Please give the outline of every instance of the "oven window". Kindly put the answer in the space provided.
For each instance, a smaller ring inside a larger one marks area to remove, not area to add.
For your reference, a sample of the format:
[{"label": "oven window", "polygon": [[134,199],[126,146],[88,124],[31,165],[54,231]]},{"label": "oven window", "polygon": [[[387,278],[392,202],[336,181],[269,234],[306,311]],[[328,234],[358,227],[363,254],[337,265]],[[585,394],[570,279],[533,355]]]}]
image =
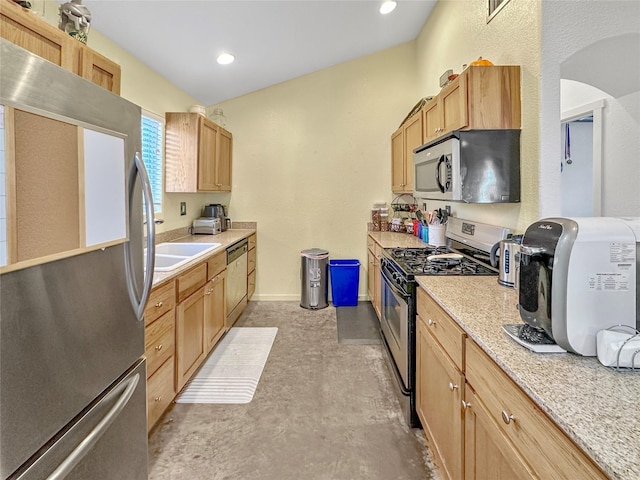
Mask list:
[{"label": "oven window", "polygon": [[382,314],[390,328],[391,332],[394,337],[393,340],[399,347],[402,346],[401,333],[401,326],[403,322],[407,322],[407,311],[408,307],[402,298],[397,297],[391,289],[386,284],[383,279],[382,286]]}]

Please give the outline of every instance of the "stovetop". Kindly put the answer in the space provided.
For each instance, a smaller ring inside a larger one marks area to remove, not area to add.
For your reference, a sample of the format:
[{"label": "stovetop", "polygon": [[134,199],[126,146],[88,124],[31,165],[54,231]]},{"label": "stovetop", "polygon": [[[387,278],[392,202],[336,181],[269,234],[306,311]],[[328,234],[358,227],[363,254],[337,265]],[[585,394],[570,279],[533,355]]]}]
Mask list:
[{"label": "stovetop", "polygon": [[480,261],[487,255],[480,251],[476,252],[469,248],[459,249],[448,247],[438,247],[426,246],[422,248],[395,248],[385,250],[386,256],[392,260],[407,277],[419,275],[438,275],[442,276],[455,275],[461,276],[476,275],[497,275],[497,270]]}]

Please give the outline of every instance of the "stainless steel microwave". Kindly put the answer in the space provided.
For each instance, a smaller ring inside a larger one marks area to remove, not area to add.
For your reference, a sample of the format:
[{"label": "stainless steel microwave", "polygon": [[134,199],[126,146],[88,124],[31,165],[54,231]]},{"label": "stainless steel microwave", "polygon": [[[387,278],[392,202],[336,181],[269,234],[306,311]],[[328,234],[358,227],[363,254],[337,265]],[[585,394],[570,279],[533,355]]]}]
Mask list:
[{"label": "stainless steel microwave", "polygon": [[449,136],[426,144],[414,150],[415,188],[415,198],[472,203],[516,203],[520,201],[520,130],[472,130],[470,131],[455,131]]}]

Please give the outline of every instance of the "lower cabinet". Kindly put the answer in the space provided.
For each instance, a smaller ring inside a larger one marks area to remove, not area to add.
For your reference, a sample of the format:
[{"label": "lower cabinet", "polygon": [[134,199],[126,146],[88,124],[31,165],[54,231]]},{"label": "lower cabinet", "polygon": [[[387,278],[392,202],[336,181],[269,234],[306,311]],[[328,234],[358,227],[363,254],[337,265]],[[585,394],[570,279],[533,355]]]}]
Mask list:
[{"label": "lower cabinet", "polygon": [[502,434],[473,390],[467,385],[465,390],[464,417],[464,424],[465,428],[464,435],[465,442],[464,449],[465,453],[464,462],[466,480],[507,480],[535,478],[534,474],[510,441]]},{"label": "lower cabinet", "polygon": [[[147,411],[148,429],[151,429],[187,382],[194,375],[208,355],[225,333],[227,282],[226,250],[209,257],[173,279],[155,287],[151,292],[145,312],[145,348],[147,363]],[[255,234],[253,238],[254,266],[253,274],[255,279]],[[251,274],[247,279],[251,282]]]},{"label": "lower cabinet", "polygon": [[208,282],[205,288],[205,313],[204,330],[206,346],[207,353],[213,348],[224,332],[226,314],[225,309],[225,285],[226,271],[223,271]]},{"label": "lower cabinet", "polygon": [[382,249],[372,238],[368,237],[367,241],[368,245],[368,294],[373,307],[379,319],[381,315],[381,284],[380,261],[381,253]]},{"label": "lower cabinet", "polygon": [[205,291],[207,286],[201,288],[178,305],[176,311],[176,379],[177,391],[181,390],[191,376],[197,369],[206,355],[205,344]]},{"label": "lower cabinet", "polygon": [[464,391],[464,376],[452,362],[428,331],[426,320],[417,316],[417,370],[419,374],[417,381],[417,411],[427,437],[436,457],[436,462],[442,470],[444,478],[459,480],[463,479],[463,455],[464,433],[463,414],[461,407]]},{"label": "lower cabinet", "polygon": [[416,343],[417,363],[416,380],[418,413],[424,428],[424,433],[442,477],[450,480],[568,479],[595,480],[607,477],[479,346],[474,340],[468,338],[460,327],[422,288],[417,293],[417,338]]}]

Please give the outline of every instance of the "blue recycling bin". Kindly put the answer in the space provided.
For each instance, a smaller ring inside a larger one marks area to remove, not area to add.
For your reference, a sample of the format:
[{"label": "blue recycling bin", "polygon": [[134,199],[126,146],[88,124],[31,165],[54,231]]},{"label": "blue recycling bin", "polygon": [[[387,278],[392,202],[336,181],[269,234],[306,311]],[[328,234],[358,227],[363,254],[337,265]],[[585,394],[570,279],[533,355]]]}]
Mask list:
[{"label": "blue recycling bin", "polygon": [[344,260],[330,260],[329,264],[331,285],[332,301],[335,307],[344,306],[357,306],[358,302],[358,293],[360,262],[356,259],[348,259]]}]

